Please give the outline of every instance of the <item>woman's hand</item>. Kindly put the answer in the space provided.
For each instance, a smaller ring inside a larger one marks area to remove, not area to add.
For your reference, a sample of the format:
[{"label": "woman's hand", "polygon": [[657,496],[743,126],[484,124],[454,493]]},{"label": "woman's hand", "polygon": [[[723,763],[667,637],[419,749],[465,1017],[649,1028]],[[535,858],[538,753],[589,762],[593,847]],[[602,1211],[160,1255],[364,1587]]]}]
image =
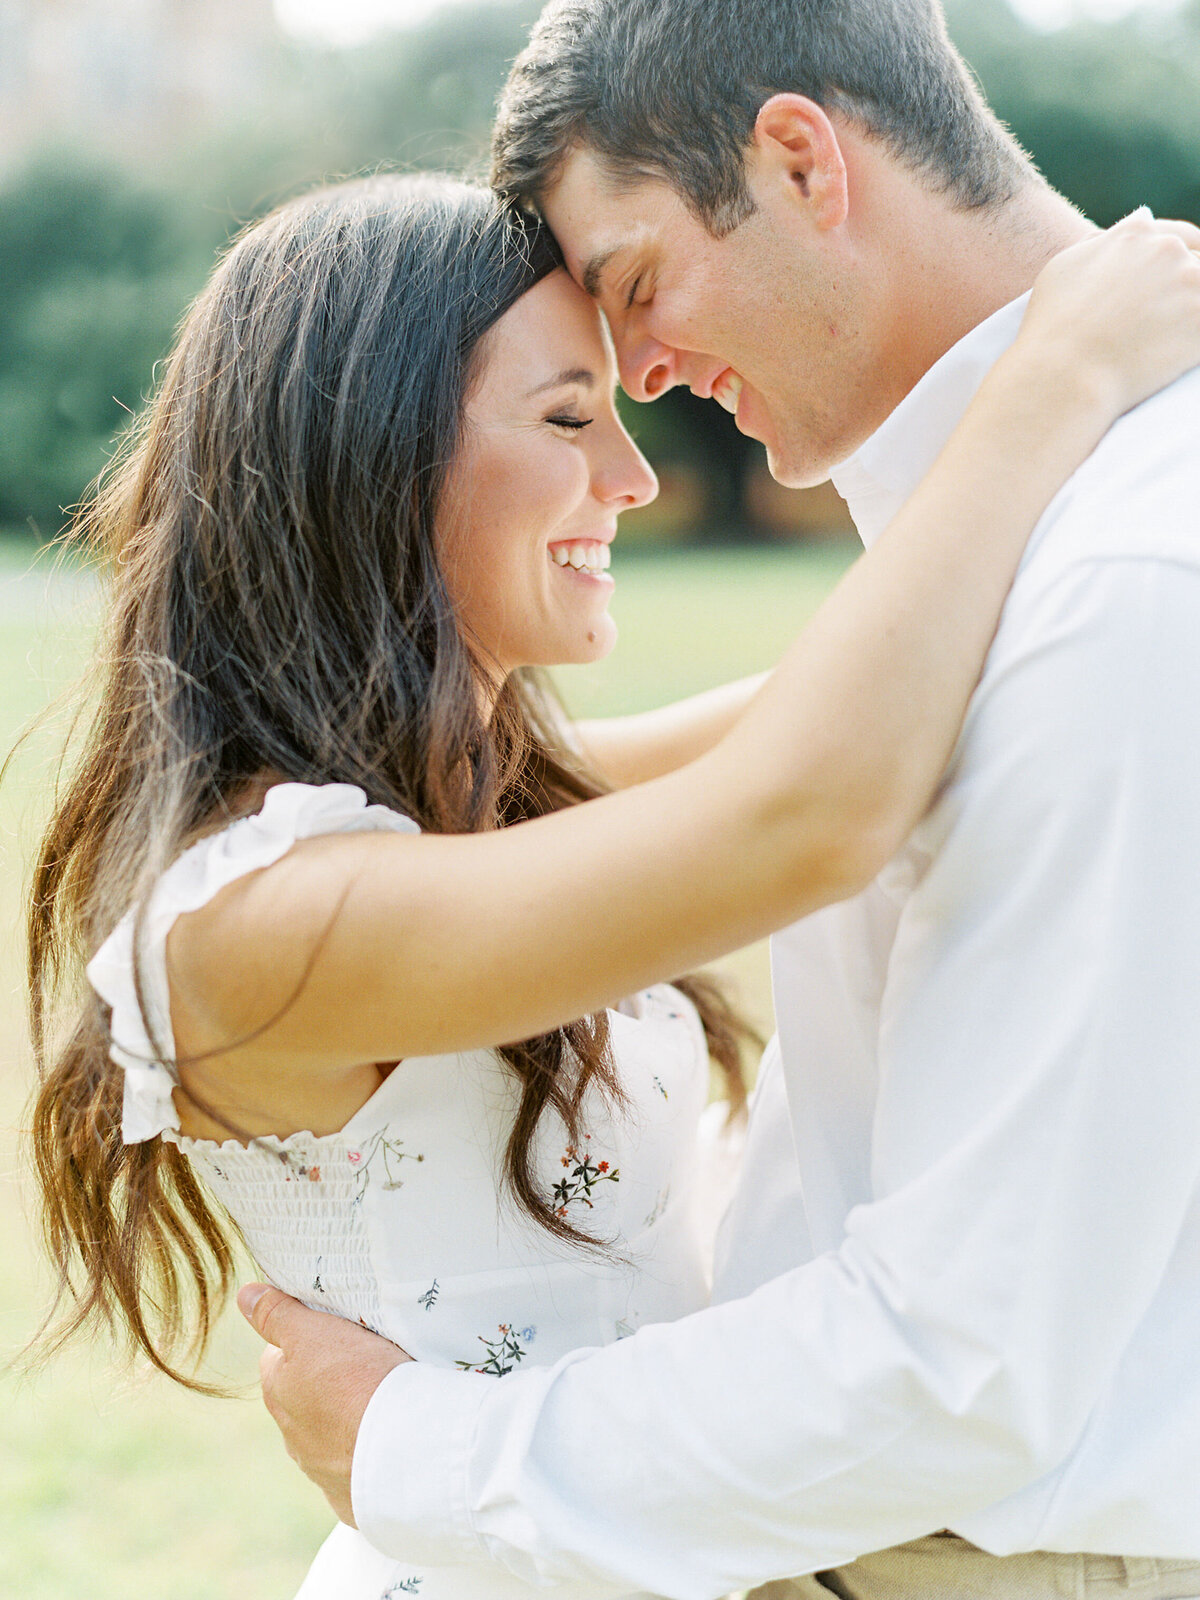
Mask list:
[{"label": "woman's hand", "polygon": [[1156,220],[1144,209],[1057,255],[1037,277],[1019,336],[1010,353],[1011,362],[1030,363],[1032,382],[1044,377],[1057,387],[1064,378],[1095,399],[1110,422],[1200,362],[1200,230],[1186,222]]}]

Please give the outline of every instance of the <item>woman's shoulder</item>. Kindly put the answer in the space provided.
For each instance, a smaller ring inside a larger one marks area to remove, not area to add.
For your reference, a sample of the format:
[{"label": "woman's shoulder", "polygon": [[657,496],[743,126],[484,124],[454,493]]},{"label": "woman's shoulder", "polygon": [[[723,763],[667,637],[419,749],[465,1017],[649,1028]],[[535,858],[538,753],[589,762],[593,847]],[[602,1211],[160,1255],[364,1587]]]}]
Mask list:
[{"label": "woman's shoulder", "polygon": [[259,807],[209,831],[178,859],[182,860],[215,845],[222,850],[279,842],[293,843],[300,839],[336,832],[394,831],[420,832],[418,824],[400,810],[371,802],[362,787],[343,782],[313,783],[282,781],[267,787]]},{"label": "woman's shoulder", "polygon": [[[280,782],[266,789],[259,808],[210,828],[164,869],[151,889],[146,902],[145,932],[148,936],[158,923],[204,906],[235,879],[274,864],[298,841],[330,834],[381,831],[420,833],[419,825],[399,810],[370,802],[362,787],[346,783]],[[131,927],[136,913],[131,908],[115,933]]]},{"label": "woman's shoulder", "polygon": [[419,826],[405,814],[387,806],[371,803],[362,788],[346,783],[279,782],[266,789],[259,807],[212,827],[186,849],[162,872],[149,895],[149,921],[164,913],[178,914],[201,907],[237,878],[275,863],[298,841],[335,833],[382,831],[420,833]]},{"label": "woman's shoulder", "polygon": [[174,1081],[162,1063],[174,1055],[166,964],[166,941],[177,918],[202,908],[236,880],[275,864],[299,841],[335,833],[381,832],[419,833],[419,825],[398,810],[370,802],[363,789],[353,784],[281,782],[268,787],[257,810],[234,818],[206,832],[167,866],[136,906],[129,909],[87,964],[87,981],[110,1010],[111,1057],[126,1070],[126,1141],[148,1138],[176,1122],[169,1100]]}]

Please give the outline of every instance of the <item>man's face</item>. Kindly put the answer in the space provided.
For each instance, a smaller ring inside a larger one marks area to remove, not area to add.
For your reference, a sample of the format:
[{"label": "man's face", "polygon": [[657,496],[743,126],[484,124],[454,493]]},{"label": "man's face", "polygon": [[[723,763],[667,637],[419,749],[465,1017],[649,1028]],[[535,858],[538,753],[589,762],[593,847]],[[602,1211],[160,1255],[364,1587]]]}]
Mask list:
[{"label": "man's face", "polygon": [[881,376],[875,333],[880,311],[846,229],[822,230],[814,227],[798,197],[751,151],[746,172],[757,210],[724,238],[714,238],[667,183],[649,178],[618,189],[590,150],[573,151],[542,208],[575,280],[598,299],[612,329],[623,387],[636,400],[653,400],[677,383],[734,411],[740,431],[764,443],[772,475],[782,484],[801,486],[821,482],[874,431],[897,399]]}]

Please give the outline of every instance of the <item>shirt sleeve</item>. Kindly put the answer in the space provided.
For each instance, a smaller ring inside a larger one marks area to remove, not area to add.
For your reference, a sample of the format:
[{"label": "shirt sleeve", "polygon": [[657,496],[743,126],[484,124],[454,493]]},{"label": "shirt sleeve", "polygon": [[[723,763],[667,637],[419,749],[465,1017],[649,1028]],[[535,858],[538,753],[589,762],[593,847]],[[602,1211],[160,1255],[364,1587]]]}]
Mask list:
[{"label": "shirt sleeve", "polygon": [[494,1561],[531,1582],[573,1581],[580,1596],[646,1591],[699,1600],[777,1576],[819,1570],[949,1525],[969,1537],[974,1515],[1055,1476],[1078,1443],[1161,1279],[1200,1181],[1200,1002],[1196,862],[1200,853],[1200,574],[1179,564],[1109,559],[1064,570],[1003,636],[968,720],[953,777],[922,829],[931,861],[902,916],[882,1024],[870,1202],[851,1211],[842,1245],[743,1298],[497,1383],[407,1365],[390,1378],[367,1410],[355,1463],[354,1501],[361,1528],[382,1549],[432,1562]]}]

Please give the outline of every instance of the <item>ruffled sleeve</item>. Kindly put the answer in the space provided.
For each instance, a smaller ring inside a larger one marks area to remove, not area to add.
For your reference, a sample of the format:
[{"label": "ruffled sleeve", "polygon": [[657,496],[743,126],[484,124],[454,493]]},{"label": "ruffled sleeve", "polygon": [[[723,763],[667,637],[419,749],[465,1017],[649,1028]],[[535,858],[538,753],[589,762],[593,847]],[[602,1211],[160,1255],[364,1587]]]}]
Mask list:
[{"label": "ruffled sleeve", "polygon": [[166,940],[177,917],[200,908],[236,879],[276,863],[299,840],[326,834],[375,831],[420,832],[413,820],[384,806],[369,804],[363,790],[353,785],[284,783],[269,789],[261,810],[198,842],[182,854],[160,878],[151,895],[138,942],[145,1015],[138,1000],[134,964],[135,914],[128,913],[86,967],[89,983],[111,1008],[111,1059],[124,1070],[123,1137],[126,1143],[142,1142],[180,1125],[171,1090],[177,1085],[166,966]]}]

